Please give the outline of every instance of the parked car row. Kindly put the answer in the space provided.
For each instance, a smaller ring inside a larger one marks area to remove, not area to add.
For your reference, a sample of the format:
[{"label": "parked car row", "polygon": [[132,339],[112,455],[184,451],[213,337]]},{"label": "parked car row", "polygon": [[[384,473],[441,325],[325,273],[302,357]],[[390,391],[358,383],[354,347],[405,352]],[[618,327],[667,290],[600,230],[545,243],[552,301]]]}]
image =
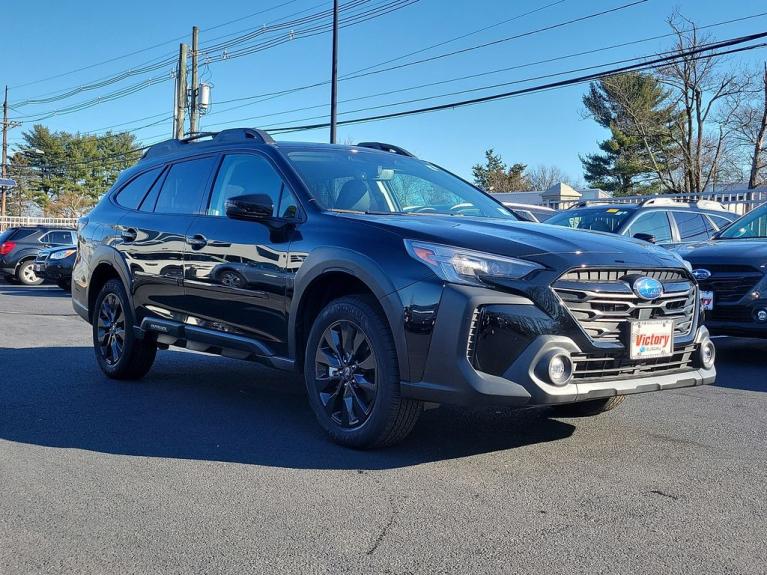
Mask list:
[{"label": "parked car row", "polygon": [[0,271],[7,281],[31,286],[38,285],[47,280],[68,291],[71,284],[71,275],[77,251],[76,244],[76,231],[68,229],[62,229],[42,226],[10,228],[0,233]]}]

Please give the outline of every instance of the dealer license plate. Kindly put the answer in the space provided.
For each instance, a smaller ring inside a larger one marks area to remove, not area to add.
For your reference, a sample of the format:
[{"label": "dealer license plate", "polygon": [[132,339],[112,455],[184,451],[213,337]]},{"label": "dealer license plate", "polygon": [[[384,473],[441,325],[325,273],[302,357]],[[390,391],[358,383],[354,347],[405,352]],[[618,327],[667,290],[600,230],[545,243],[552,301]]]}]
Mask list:
[{"label": "dealer license plate", "polygon": [[701,291],[701,303],[702,309],[707,310],[714,310],[714,291]]},{"label": "dealer license plate", "polygon": [[630,359],[645,359],[672,356],[673,350],[673,342],[674,320],[646,320],[632,321],[630,325]]}]

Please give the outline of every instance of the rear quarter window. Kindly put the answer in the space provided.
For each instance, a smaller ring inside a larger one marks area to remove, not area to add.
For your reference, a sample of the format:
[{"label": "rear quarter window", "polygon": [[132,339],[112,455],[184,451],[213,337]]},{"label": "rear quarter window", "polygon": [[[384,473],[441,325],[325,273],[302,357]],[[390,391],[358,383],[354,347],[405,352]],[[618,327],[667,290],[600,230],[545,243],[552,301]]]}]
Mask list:
[{"label": "rear quarter window", "polygon": [[121,189],[116,195],[115,200],[120,206],[135,210],[139,207],[142,201],[159,176],[162,169],[158,167],[137,176]]}]

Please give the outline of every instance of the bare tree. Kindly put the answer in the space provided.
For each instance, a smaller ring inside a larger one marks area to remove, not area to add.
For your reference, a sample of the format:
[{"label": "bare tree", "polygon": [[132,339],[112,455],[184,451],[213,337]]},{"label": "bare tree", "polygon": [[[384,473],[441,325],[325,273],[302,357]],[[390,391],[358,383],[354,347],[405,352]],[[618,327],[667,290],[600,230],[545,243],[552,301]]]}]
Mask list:
[{"label": "bare tree", "polygon": [[733,134],[737,144],[745,150],[746,160],[748,167],[748,186],[750,190],[767,183],[767,63],[765,63],[763,70],[754,80],[753,98],[736,106],[732,119]]},{"label": "bare tree", "polygon": [[720,58],[712,57],[712,52],[688,53],[705,45],[709,39],[699,33],[694,23],[675,13],[668,21],[676,35],[675,51],[683,55],[658,71],[659,77],[670,90],[677,112],[671,135],[678,149],[681,191],[701,191],[718,179],[724,157],[731,153],[731,120],[738,107],[738,101],[745,90],[745,83],[742,77],[734,71],[720,72]]},{"label": "bare tree", "polygon": [[553,165],[548,166],[541,164],[529,170],[525,174],[532,190],[546,190],[557,183],[562,182],[572,186],[574,181],[558,167]]}]

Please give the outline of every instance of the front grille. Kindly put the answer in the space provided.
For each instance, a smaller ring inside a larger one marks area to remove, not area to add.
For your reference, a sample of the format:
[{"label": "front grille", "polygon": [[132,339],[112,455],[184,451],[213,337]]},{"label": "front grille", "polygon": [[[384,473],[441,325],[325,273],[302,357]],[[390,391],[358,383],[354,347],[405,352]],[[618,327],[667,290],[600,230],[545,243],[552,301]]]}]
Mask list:
[{"label": "front grille", "polygon": [[645,376],[649,374],[659,374],[672,373],[689,368],[692,364],[695,345],[690,345],[683,348],[677,349],[672,356],[641,360],[631,360],[626,356],[618,357],[601,354],[586,354],[582,353],[572,355],[574,370],[573,376],[575,380],[581,381],[628,378]]},{"label": "front grille", "polygon": [[763,277],[762,271],[750,266],[736,265],[708,265],[702,264],[694,267],[706,269],[712,273],[711,277],[700,282],[700,289],[714,292],[715,302],[732,303],[736,302],[753,290]]},{"label": "front grille", "polygon": [[[555,292],[584,331],[594,342],[620,343],[624,324],[631,320],[674,319],[674,335],[681,338],[691,333],[693,327],[697,297],[695,284],[684,272],[676,270],[591,269],[590,269],[579,269],[565,273],[552,286]],[[646,301],[636,296],[629,282],[631,276],[646,276],[663,282],[664,294],[656,300]]]}]

